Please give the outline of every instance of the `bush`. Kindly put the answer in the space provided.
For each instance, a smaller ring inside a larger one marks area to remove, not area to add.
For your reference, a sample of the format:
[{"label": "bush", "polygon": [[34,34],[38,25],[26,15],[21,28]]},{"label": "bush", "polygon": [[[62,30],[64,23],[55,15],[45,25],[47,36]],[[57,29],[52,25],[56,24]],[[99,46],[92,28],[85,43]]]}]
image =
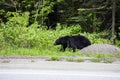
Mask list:
[{"label": "bush", "polygon": [[102,33],[91,33],[93,34],[88,33],[84,33],[82,34],[89,38],[93,45],[94,44],[106,43],[107,44],[108,43],[109,45],[110,41],[109,39],[101,38],[100,35]]},{"label": "bush", "polygon": [[[8,21],[5,26],[8,27],[19,27],[17,26],[22,27],[27,27],[27,26],[29,23],[28,24],[29,20],[28,22],[29,18],[29,14],[31,13],[27,12],[22,13],[18,12],[19,13],[13,12],[8,12],[6,15],[6,16],[8,20]],[[11,18],[11,16],[12,16],[12,17]]]},{"label": "bush", "polygon": [[[49,48],[53,47],[53,44],[56,39],[61,36],[69,35],[73,35],[71,33],[71,31],[74,31],[70,29],[72,28],[66,28],[59,30],[45,30],[41,28],[40,29],[35,27],[5,27],[7,28],[2,28],[0,34],[3,37],[0,39],[1,43],[2,44],[6,43],[12,46],[22,47],[27,48],[37,47],[41,48],[45,47],[43,48]],[[99,37],[98,36],[98,35],[94,33],[94,34],[83,33],[83,35],[84,35],[89,38],[92,43],[109,43],[109,41],[107,39],[103,39]]]},{"label": "bush", "polygon": [[[23,27],[21,27],[22,22],[21,22],[18,24],[14,22],[11,22],[11,20],[4,24],[3,22],[0,26],[0,41],[1,45],[0,43],[0,48],[5,48],[9,46],[9,47],[13,46],[11,47],[24,48],[36,48],[40,50],[44,50],[46,49],[50,51],[50,50],[53,51],[58,50],[58,49],[60,46],[57,47],[56,45],[55,48],[53,44],[56,39],[61,36],[72,35],[81,34],[87,37],[89,38],[92,43],[92,44],[97,43],[109,43],[111,42],[107,39],[102,38],[98,35],[100,35],[100,33],[95,33],[91,34],[86,32],[82,33],[81,33],[81,29],[80,26],[77,25],[73,27],[73,26],[68,27],[59,25],[57,26],[56,30],[45,30],[47,29],[40,27],[41,28],[37,28],[38,24],[36,23],[33,24],[28,27],[26,27],[26,24],[23,24]],[[27,22],[27,19],[23,20],[26,22]]]}]

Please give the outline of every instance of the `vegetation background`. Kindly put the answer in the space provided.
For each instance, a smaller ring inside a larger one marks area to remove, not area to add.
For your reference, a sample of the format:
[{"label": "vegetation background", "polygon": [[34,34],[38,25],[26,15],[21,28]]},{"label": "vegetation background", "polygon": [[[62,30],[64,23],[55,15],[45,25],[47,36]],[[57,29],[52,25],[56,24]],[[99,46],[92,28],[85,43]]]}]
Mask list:
[{"label": "vegetation background", "polygon": [[[120,0],[1,0],[0,3],[0,55],[5,56],[11,55],[18,56],[18,55],[23,56],[27,55],[32,56],[47,56],[51,55],[62,56],[67,55],[65,56],[74,55],[69,49],[65,52],[59,52],[59,50],[60,46],[54,46],[53,44],[56,39],[61,36],[81,34],[89,38],[92,43],[92,44],[96,43],[104,43],[113,44],[119,47],[120,47],[120,14],[119,16],[120,10]],[[75,54],[78,55],[82,55],[80,54]]]}]

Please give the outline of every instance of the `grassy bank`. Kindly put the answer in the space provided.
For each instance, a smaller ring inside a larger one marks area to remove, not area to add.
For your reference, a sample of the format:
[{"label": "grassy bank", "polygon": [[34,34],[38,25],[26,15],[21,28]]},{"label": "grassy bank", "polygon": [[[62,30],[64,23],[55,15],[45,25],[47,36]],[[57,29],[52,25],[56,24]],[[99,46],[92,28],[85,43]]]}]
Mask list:
[{"label": "grassy bank", "polygon": [[45,49],[43,50],[42,48],[42,50],[35,48],[30,49],[26,48],[5,48],[7,49],[3,49],[0,51],[0,55],[1,57],[4,56],[2,57],[9,56],[14,57],[25,56],[29,56],[27,57],[33,56],[31,57],[36,56],[42,57],[45,56],[49,58],[46,58],[46,61],[61,61],[76,62],[84,62],[86,61],[95,62],[110,63],[120,60],[120,54],[115,55],[109,54],[101,54],[103,53],[95,54],[94,55],[89,53],[90,54],[85,54],[78,52],[73,53],[73,52],[68,50],[64,52],[60,52],[59,50],[53,50]]},{"label": "grassy bank", "polygon": [[[71,26],[69,27],[58,25],[56,30],[47,30],[44,28],[36,28],[35,25],[34,25],[30,27],[22,27],[18,26],[14,27],[10,27],[3,25],[0,29],[0,56],[87,56],[87,55],[74,53],[69,49],[66,49],[68,50],[64,52],[60,52],[59,50],[61,46],[54,46],[53,44],[56,39],[61,36],[70,35],[75,35],[80,34],[85,36],[89,38],[92,43],[92,44],[97,43],[110,43],[110,40],[108,39],[103,38],[103,35],[101,38],[101,35],[106,34],[105,32],[99,33],[92,33],[83,32],[81,31],[81,27],[77,25],[75,26]],[[120,42],[116,42],[119,43],[116,45],[119,45]]]}]

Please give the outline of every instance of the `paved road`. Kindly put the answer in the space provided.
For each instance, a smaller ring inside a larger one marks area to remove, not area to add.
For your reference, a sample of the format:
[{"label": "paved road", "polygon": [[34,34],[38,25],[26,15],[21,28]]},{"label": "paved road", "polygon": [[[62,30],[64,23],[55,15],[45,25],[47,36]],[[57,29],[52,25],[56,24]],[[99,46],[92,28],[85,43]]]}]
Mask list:
[{"label": "paved road", "polygon": [[50,61],[52,62],[45,61],[41,61],[37,60],[36,62],[32,62],[24,59],[15,59],[17,60],[13,60],[10,62],[6,62],[8,61],[2,62],[1,60],[0,65],[0,80],[120,80],[120,64],[116,63],[112,64],[98,63],[82,63],[68,62],[64,62]]}]

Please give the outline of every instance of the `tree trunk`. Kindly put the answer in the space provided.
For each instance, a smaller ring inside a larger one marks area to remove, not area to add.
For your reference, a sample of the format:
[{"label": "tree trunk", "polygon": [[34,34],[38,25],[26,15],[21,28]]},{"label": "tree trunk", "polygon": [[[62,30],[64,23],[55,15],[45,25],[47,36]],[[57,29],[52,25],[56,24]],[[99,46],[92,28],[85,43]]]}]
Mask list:
[{"label": "tree trunk", "polygon": [[115,42],[115,12],[116,4],[116,0],[113,0],[112,11],[112,35],[111,40],[113,45]]}]

